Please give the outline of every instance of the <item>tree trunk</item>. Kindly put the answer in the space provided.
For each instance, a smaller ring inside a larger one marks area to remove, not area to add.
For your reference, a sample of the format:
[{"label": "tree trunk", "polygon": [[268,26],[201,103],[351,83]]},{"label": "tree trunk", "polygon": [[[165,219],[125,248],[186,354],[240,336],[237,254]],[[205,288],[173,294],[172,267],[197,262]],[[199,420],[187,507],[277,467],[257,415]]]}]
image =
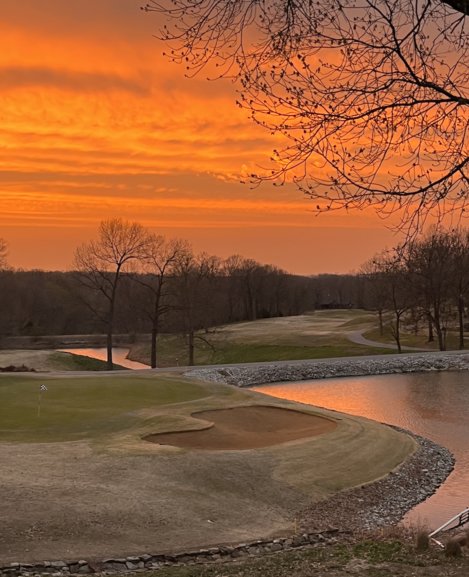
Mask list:
[{"label": "tree trunk", "polygon": [[439,349],[441,351],[445,351],[446,349],[446,345],[444,331],[441,326],[439,314],[437,307],[435,307],[434,314],[434,321],[435,329],[437,334]]},{"label": "tree trunk", "polygon": [[402,350],[400,338],[400,317],[398,316],[396,317],[395,334],[395,338],[399,354],[402,353]]},{"label": "tree trunk", "polygon": [[158,328],[155,323],[152,328],[151,337],[151,368],[156,368],[157,366],[157,344]]},{"label": "tree trunk", "polygon": [[433,324],[432,319],[430,315],[428,315],[428,338],[427,342],[429,343],[434,342]]},{"label": "tree trunk", "polygon": [[189,366],[194,366],[194,332],[192,329],[189,331],[188,338],[188,342],[189,362]]},{"label": "tree trunk", "polygon": [[107,341],[107,370],[113,370],[113,329],[112,324],[108,324]]},{"label": "tree trunk", "polygon": [[462,350],[465,348],[464,343],[464,300],[461,294],[460,293],[458,300],[458,308],[459,330],[459,349]]},{"label": "tree trunk", "polygon": [[379,325],[379,330],[380,336],[383,336],[384,334],[383,317],[383,313],[382,309],[379,309],[378,311]]},{"label": "tree trunk", "polygon": [[251,309],[251,320],[253,321],[257,320],[257,306],[255,296],[252,296],[251,299],[250,307]]}]

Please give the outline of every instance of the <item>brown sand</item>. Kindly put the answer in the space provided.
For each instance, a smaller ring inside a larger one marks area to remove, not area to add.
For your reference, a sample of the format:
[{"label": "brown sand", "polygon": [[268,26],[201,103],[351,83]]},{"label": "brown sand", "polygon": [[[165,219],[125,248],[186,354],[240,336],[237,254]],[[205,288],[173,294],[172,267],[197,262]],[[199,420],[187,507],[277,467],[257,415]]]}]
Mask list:
[{"label": "brown sand", "polygon": [[227,409],[205,411],[193,413],[192,417],[212,423],[207,428],[196,430],[155,434],[147,436],[144,440],[163,445],[170,445],[183,448],[209,450],[244,450],[271,446],[294,440],[320,435],[334,430],[337,425],[336,421],[320,416],[316,416],[298,411],[267,406],[255,405],[253,406],[235,407]]}]

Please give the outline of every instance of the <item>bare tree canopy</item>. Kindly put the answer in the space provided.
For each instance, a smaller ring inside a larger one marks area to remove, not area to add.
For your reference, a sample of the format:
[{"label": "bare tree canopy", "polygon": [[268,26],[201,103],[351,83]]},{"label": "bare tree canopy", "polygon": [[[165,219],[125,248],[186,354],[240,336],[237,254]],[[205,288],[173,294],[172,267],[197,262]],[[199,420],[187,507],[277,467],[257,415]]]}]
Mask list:
[{"label": "bare tree canopy", "polygon": [[232,77],[239,87],[239,104],[250,111],[253,120],[271,132],[284,138],[285,146],[274,152],[269,169],[250,176],[253,183],[268,179],[279,183],[293,181],[316,202],[317,210],[375,207],[381,214],[400,213],[403,224],[418,228],[430,213],[439,216],[453,210],[463,211],[468,201],[469,35],[469,2],[465,0],[322,0],[311,2],[299,0],[153,0],[143,9],[161,14],[166,22],[159,36],[170,44],[169,58],[185,65],[188,75],[206,69],[211,77]]}]

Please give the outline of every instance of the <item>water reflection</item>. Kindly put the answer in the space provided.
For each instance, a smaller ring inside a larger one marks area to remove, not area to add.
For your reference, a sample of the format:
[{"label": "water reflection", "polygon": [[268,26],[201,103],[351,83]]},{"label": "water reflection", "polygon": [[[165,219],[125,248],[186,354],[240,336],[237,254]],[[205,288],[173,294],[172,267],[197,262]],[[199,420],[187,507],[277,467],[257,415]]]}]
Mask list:
[{"label": "water reflection", "polygon": [[[138,362],[127,359],[127,354],[129,353],[129,349],[125,348],[113,347],[113,363],[129,369],[149,369],[149,366]],[[86,356],[100,360],[105,361],[107,360],[107,348],[74,348],[72,349],[60,349],[60,352],[67,352],[73,354]]]},{"label": "water reflection", "polygon": [[255,390],[274,396],[324,407],[373,419],[406,428],[426,437],[450,449],[456,457],[456,468],[437,493],[413,509],[406,517],[406,521],[427,523],[429,527],[436,527],[469,505],[469,372],[433,373],[331,379],[259,386]]}]

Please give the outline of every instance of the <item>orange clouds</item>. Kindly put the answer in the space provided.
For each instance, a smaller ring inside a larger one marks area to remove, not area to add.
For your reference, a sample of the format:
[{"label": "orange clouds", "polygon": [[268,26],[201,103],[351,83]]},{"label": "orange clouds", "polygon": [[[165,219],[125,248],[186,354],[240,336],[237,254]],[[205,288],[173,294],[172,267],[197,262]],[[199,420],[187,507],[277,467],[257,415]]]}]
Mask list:
[{"label": "orange clouds", "polygon": [[[266,164],[275,145],[269,134],[249,122],[246,112],[235,107],[235,90],[229,81],[207,82],[202,78],[185,79],[182,69],[168,63],[160,54],[163,48],[151,35],[158,27],[157,18],[139,11],[140,2],[132,0],[71,0],[65,3],[61,0],[2,0],[0,67],[0,235],[10,241],[13,266],[66,267],[77,243],[90,237],[99,221],[116,215],[135,220],[166,234],[192,239],[198,247],[220,255],[240,252],[275,264],[282,252],[282,267],[308,272],[311,259],[307,252],[298,260],[297,240],[291,245],[292,267],[287,266],[286,239],[295,237],[292,232],[320,225],[331,231],[374,227],[372,215],[367,213],[352,218],[346,214],[328,215],[317,222],[308,210],[312,205],[290,185],[280,189],[267,185],[253,190],[238,183],[239,177]],[[370,253],[370,246],[363,258],[361,253],[344,270],[356,267]]]}]

